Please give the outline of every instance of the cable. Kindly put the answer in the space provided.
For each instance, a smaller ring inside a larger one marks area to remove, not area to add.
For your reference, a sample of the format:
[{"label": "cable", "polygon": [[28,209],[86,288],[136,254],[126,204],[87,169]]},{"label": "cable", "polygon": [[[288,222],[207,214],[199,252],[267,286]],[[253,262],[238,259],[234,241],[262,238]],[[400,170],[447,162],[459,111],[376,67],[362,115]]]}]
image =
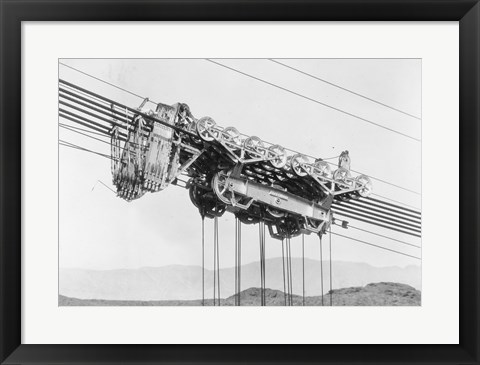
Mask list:
[{"label": "cable", "polygon": [[[382,207],[375,204],[365,203],[367,204],[362,204],[363,202],[356,201],[342,202],[336,202],[332,204],[332,207],[336,206],[343,207],[348,207],[354,209],[364,209],[367,213],[371,212],[375,212],[392,217],[398,218],[407,221],[414,223],[421,226],[421,216],[417,216],[402,212],[397,211],[387,207]],[[376,209],[377,206],[381,209]]]},{"label": "cable", "polygon": [[202,306],[206,305],[205,304],[205,270],[204,257],[205,249],[204,251],[205,243],[205,232],[204,228],[205,224],[204,216],[202,214]]},{"label": "cable", "polygon": [[333,282],[332,275],[332,251],[331,228],[329,231],[329,258],[330,268],[329,266],[330,272],[330,291],[329,289],[330,297],[330,306],[333,306],[333,297],[332,280]]},{"label": "cable", "polygon": [[421,220],[421,212],[412,210],[393,204],[387,205],[384,204],[389,202],[378,201],[383,202],[380,204],[378,204],[373,201],[372,198],[366,198],[364,199],[352,200],[351,203],[354,204],[358,204],[369,207],[374,207],[406,216],[419,220]]},{"label": "cable", "polygon": [[235,287],[236,295],[236,305],[240,307],[240,303],[241,281],[240,279],[241,275],[241,223],[237,216],[235,218],[235,260],[236,258],[235,267],[236,268],[235,275],[235,281],[236,289]]},{"label": "cable", "polygon": [[384,250],[399,254],[401,255],[410,257],[416,259],[421,260],[421,258],[416,256],[411,255],[398,251],[387,248],[364,241],[357,239],[333,232],[331,232],[332,234],[349,239],[360,243],[378,248]]},{"label": "cable", "polygon": [[238,245],[239,252],[238,256],[239,262],[239,271],[238,276],[239,284],[238,282],[239,291],[239,295],[238,299],[239,307],[241,304],[241,294],[240,296],[241,290],[241,270],[242,266],[241,261],[242,263],[241,257],[242,259],[241,250],[241,241],[242,243],[241,234],[241,222],[239,219],[239,224],[238,228],[239,228],[238,234],[239,246]]},{"label": "cable", "polygon": [[[395,222],[403,225],[411,227],[413,229],[421,229],[421,222],[408,218],[406,218],[387,212],[374,213],[378,210],[371,208],[366,208],[361,206],[351,205],[346,205],[336,204],[332,207],[335,209],[344,210],[342,211],[355,210],[356,214],[364,213],[378,218],[390,220],[391,222]],[[395,218],[401,218],[399,219]]]},{"label": "cable", "polygon": [[293,70],[310,77],[345,91],[370,101],[388,108],[394,110],[403,114],[419,120],[423,120],[421,118],[414,115],[401,110],[378,101],[366,96],[356,92],[328,81],[306,72],[285,64],[273,59],[269,59],[269,60],[285,67]]},{"label": "cable", "polygon": [[305,241],[304,238],[304,234],[302,234],[302,305],[305,306],[305,258],[304,245]]},{"label": "cable", "polygon": [[[412,193],[417,195],[421,195],[421,193],[411,189],[406,188],[401,186],[387,181],[373,176],[366,174],[367,175],[372,179],[386,184]],[[354,172],[358,174],[364,174],[364,173],[351,169],[350,171]]]},{"label": "cable", "polygon": [[376,217],[374,213],[365,214],[356,212],[357,211],[353,211],[350,209],[346,209],[338,207],[332,208],[333,213],[339,213],[344,212],[357,215],[357,216],[373,220],[377,222],[385,223],[389,225],[397,227],[402,229],[406,229],[413,232],[420,233],[421,233],[421,227],[416,227],[405,224],[400,223],[396,223],[399,221],[392,219],[384,219]]},{"label": "cable", "polygon": [[261,306],[266,306],[265,299],[265,245],[265,233],[264,222],[260,220],[259,225],[259,232],[260,254],[260,268],[261,290]]},{"label": "cable", "polygon": [[289,258],[289,263],[290,267],[289,271],[290,289],[290,305],[293,306],[293,280],[292,265],[291,246],[291,240],[292,239],[288,238],[288,242]]},{"label": "cable", "polygon": [[107,185],[100,180],[97,180],[97,181],[93,187],[92,188],[92,192],[96,186],[97,183],[99,183],[103,185],[105,187],[111,191],[112,191],[116,196],[117,192]]},{"label": "cable", "polygon": [[[386,205],[394,207],[398,207],[396,205],[386,202],[370,197],[368,199],[374,202],[375,202]],[[420,212],[410,209],[405,208],[401,208],[404,210],[412,212],[412,213],[421,214]],[[386,198],[386,199],[391,200],[391,199]],[[373,194],[371,195],[375,195],[377,194]]]},{"label": "cable", "polygon": [[84,148],[69,142],[63,140],[59,140],[59,145],[76,149],[83,151],[92,153],[106,158],[111,160],[113,159],[111,156],[104,154],[91,150]]},{"label": "cable", "polygon": [[104,133],[102,134],[108,135],[108,131],[106,127],[106,126],[101,125],[90,120],[84,117],[79,116],[76,114],[68,111],[64,111],[61,109],[59,109],[59,117],[62,118],[66,119],[83,126],[91,129],[99,133]]},{"label": "cable", "polygon": [[288,239],[287,237],[285,240],[286,262],[287,280],[287,302],[290,307],[290,279],[289,281],[290,275],[289,270],[290,270],[289,266]]},{"label": "cable", "polygon": [[395,133],[416,141],[421,143],[421,140],[419,139],[403,133],[374,122],[367,119],[341,109],[332,106],[315,99],[311,98],[288,89],[251,75],[243,72],[236,69],[217,62],[210,59],[205,60],[217,65],[251,78],[264,83],[295,95],[310,101],[345,114],[363,121],[369,123],[378,127]]},{"label": "cable", "polygon": [[321,303],[323,307],[324,305],[324,296],[323,277],[323,253],[322,242],[322,238],[319,234],[320,252],[320,271],[321,271],[320,275],[321,279]]},{"label": "cable", "polygon": [[[412,205],[407,204],[400,201],[389,198],[375,193],[370,194],[373,196],[375,196],[397,203],[401,204],[407,207],[413,208],[414,209],[418,209],[418,208]],[[374,199],[372,198],[370,197],[370,199]]]},{"label": "cable", "polygon": [[[127,93],[142,99],[145,100],[146,98],[118,86],[92,75],[73,67],[68,65],[61,62],[59,62],[59,64],[65,67],[69,68],[73,70],[89,77],[96,80],[109,85],[113,87],[123,91]],[[154,104],[159,104],[151,100],[147,101]]]},{"label": "cable", "polygon": [[[347,227],[350,228],[368,233],[384,238],[401,243],[405,245],[406,245],[417,248],[421,248],[422,247],[414,244],[413,244],[397,239],[380,234],[367,230],[363,229],[353,226],[349,223]],[[334,221],[333,224],[338,226],[341,227],[341,225],[337,224]]]},{"label": "cable", "polygon": [[[105,101],[116,106],[116,107],[124,109],[129,112],[133,113],[142,117],[145,119],[150,120],[187,135],[197,138],[197,134],[186,130],[180,127],[177,127],[168,123],[164,121],[125,105],[117,102],[85,89],[79,86],[73,84],[65,80],[59,79],[59,83],[70,86],[77,90],[82,91],[101,100]],[[113,122],[110,120],[105,120],[109,123]]]},{"label": "cable", "polygon": [[284,305],[287,306],[286,287],[285,268],[285,256],[284,243],[284,239],[282,239],[282,259],[283,277],[284,296]]},{"label": "cable", "polygon": [[214,288],[213,303],[215,307],[216,305],[216,283],[217,277],[216,279],[217,269],[217,259],[216,248],[217,250],[216,241],[216,232],[215,228],[216,228],[217,217],[215,217],[214,220],[214,245],[213,243],[214,249],[214,255],[213,259],[214,263],[214,281],[213,290]]},{"label": "cable", "polygon": [[62,123],[59,123],[59,126],[62,127],[66,127],[87,133],[89,133],[95,135],[106,137],[110,137],[107,133],[103,133],[97,132],[82,128],[66,124]]},{"label": "cable", "polygon": [[341,212],[335,212],[335,214],[341,215],[350,218],[363,222],[367,223],[384,228],[396,231],[402,233],[410,235],[421,238],[421,235],[420,235],[410,232],[402,230],[389,226],[384,225],[376,222],[374,222],[364,219],[354,216]]},{"label": "cable", "polygon": [[[134,114],[129,114],[125,115],[125,112],[121,112],[113,108],[105,106],[90,100],[87,102],[81,101],[69,96],[64,95],[60,95],[61,99],[64,99],[89,109],[97,113],[102,114],[115,119],[122,122],[126,124],[129,123],[129,120],[134,117]],[[64,101],[60,99],[59,103],[70,107],[71,106]],[[80,99],[80,96],[74,96],[79,99]],[[64,91],[61,88],[60,91]],[[74,108],[78,110],[80,109]]]},{"label": "cable", "polygon": [[90,138],[101,142],[106,144],[110,145],[110,143],[109,141],[105,141],[95,137],[89,135],[81,132],[77,130],[68,127],[68,126],[60,124],[60,127],[75,133],[85,136]]},{"label": "cable", "polygon": [[216,215],[214,220],[215,226],[216,244],[217,264],[217,275],[218,295],[218,306],[220,306],[221,295],[220,292],[220,268],[219,251],[219,247],[218,228],[218,218]]},{"label": "cable", "polygon": [[237,278],[238,270],[238,219],[239,218],[235,217],[235,263],[234,267],[235,281],[235,306],[238,306],[238,276]]}]

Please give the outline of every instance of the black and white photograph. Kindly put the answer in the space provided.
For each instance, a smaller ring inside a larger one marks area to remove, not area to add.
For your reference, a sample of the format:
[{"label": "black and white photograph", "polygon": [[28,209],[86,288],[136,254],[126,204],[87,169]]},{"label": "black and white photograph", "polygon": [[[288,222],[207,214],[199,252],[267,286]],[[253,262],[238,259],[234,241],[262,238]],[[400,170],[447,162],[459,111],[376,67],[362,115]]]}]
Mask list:
[{"label": "black and white photograph", "polygon": [[58,306],[422,306],[422,58],[285,58],[91,59],[58,59]]}]

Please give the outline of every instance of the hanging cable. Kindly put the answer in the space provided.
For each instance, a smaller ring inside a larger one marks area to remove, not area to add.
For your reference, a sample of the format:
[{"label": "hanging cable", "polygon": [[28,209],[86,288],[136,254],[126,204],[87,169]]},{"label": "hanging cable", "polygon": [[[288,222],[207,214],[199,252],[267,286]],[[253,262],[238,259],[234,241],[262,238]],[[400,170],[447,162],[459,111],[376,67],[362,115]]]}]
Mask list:
[{"label": "hanging cable", "polygon": [[290,277],[290,268],[289,251],[288,246],[289,248],[289,238],[287,237],[285,241],[286,256],[287,278],[287,300],[289,307],[291,304],[291,296]]},{"label": "hanging cable", "polygon": [[213,305],[216,306],[216,290],[217,284],[216,286],[217,278],[217,251],[216,253],[217,247],[216,242],[217,238],[216,233],[216,221],[217,217],[215,217],[214,220],[214,240],[213,245],[214,251],[213,256],[214,270],[213,268],[214,273],[213,298]]},{"label": "hanging cable", "polygon": [[239,218],[235,217],[235,262],[234,266],[235,282],[235,290],[234,288],[235,296],[235,306],[238,306],[238,219]]},{"label": "hanging cable", "polygon": [[214,219],[215,227],[215,232],[216,252],[217,258],[216,256],[217,262],[217,276],[218,296],[218,306],[222,305],[221,304],[220,301],[221,297],[220,290],[220,273],[219,246],[218,227],[218,218],[216,215]]},{"label": "hanging cable", "polygon": [[239,219],[238,224],[238,293],[239,291],[238,300],[238,304],[240,307],[241,303],[241,271],[242,263],[241,256],[242,258],[241,245],[242,240],[241,237],[241,222]]},{"label": "hanging cable", "polygon": [[333,294],[332,281],[333,283],[332,274],[332,246],[331,233],[331,229],[330,227],[329,234],[329,263],[330,275],[329,273],[330,279],[330,291],[329,289],[330,297],[330,306],[333,306]]},{"label": "hanging cable", "polygon": [[319,238],[320,254],[320,270],[321,288],[321,303],[323,307],[324,305],[324,299],[323,274],[323,258],[322,239],[321,234],[319,234]]},{"label": "hanging cable", "polygon": [[261,220],[259,223],[259,230],[260,252],[260,269],[261,291],[261,305],[264,306],[266,305],[265,286],[265,228],[264,221]]},{"label": "hanging cable", "polygon": [[202,263],[202,306],[206,305],[205,304],[205,263],[204,258],[205,248],[204,250],[205,242],[205,229],[204,231],[205,221],[203,213],[202,215]]},{"label": "hanging cable", "polygon": [[302,234],[302,294],[302,305],[305,306],[305,258],[304,245],[305,241],[304,238],[304,234]]},{"label": "hanging cable", "polygon": [[286,284],[285,265],[285,256],[284,243],[284,239],[282,239],[282,259],[283,277],[283,285],[284,291],[283,289],[284,295],[284,303],[286,307],[287,305],[287,301]]},{"label": "hanging cable", "polygon": [[263,238],[262,247],[262,251],[263,271],[263,280],[262,285],[263,291],[263,301],[265,307],[266,305],[266,258],[265,260],[266,254],[266,241],[265,228],[265,224],[263,220],[262,223],[262,240]]},{"label": "hanging cable", "polygon": [[289,236],[288,241],[288,245],[289,269],[289,273],[290,291],[290,305],[293,306],[293,282],[292,277],[293,279],[292,266],[291,247],[291,240]]},{"label": "hanging cable", "polygon": [[263,299],[263,259],[262,261],[263,254],[262,249],[263,251],[262,244],[263,244],[262,239],[262,221],[260,221],[258,226],[259,228],[259,239],[260,257],[260,261],[259,259],[260,267],[260,292],[261,306],[264,306]]}]

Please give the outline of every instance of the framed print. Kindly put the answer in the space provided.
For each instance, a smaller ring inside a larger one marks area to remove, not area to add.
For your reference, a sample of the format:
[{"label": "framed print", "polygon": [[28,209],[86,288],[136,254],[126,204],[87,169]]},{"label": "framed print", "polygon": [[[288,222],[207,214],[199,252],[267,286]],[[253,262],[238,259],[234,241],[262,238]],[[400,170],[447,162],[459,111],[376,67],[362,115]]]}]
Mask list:
[{"label": "framed print", "polygon": [[434,1],[424,2],[270,2],[95,2],[29,3],[2,1],[1,230],[1,300],[0,351],[2,364],[141,362],[176,363],[244,362],[339,363],[372,362],[478,364],[478,125],[479,5],[477,1]]}]

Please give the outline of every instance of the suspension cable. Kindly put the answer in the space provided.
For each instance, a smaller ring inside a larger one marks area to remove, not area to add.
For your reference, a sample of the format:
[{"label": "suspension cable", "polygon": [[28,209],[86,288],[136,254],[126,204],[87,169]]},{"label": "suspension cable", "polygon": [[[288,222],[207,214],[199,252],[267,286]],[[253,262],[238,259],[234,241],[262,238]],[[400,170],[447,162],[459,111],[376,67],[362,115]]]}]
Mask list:
[{"label": "suspension cable", "polygon": [[293,276],[292,271],[292,266],[291,247],[291,240],[289,236],[288,240],[289,262],[289,271],[290,289],[290,305],[293,306],[293,279],[292,281]]},{"label": "suspension cable", "polygon": [[217,284],[216,286],[217,276],[217,256],[216,252],[217,248],[216,241],[216,222],[217,217],[215,217],[214,220],[214,235],[213,250],[214,248],[213,258],[214,270],[213,268],[214,273],[213,298],[213,305],[216,306],[216,290]]},{"label": "suspension cable", "polygon": [[263,79],[259,78],[223,64],[209,59],[205,60],[212,63],[225,68],[243,75],[256,80],[274,87],[292,94],[307,100],[339,112],[344,114],[358,119],[365,122],[383,129],[397,134],[415,141],[421,142],[421,139],[414,137],[383,125],[362,117],[355,114],[339,108],[330,105],[302,94],[293,91],[289,89],[267,81]]},{"label": "suspension cable", "polygon": [[238,306],[238,219],[239,218],[235,217],[235,262],[234,266],[235,282],[235,290],[234,288],[235,294],[235,306]]},{"label": "suspension cable", "polygon": [[241,269],[242,265],[241,254],[241,241],[242,243],[241,234],[241,222],[239,219],[238,224],[238,251],[239,249],[238,258],[238,293],[239,291],[238,300],[238,304],[240,307],[241,303],[241,294],[240,296],[241,290]]},{"label": "suspension cable", "polygon": [[283,283],[284,291],[283,289],[284,295],[284,303],[286,307],[287,305],[287,301],[286,286],[285,267],[285,260],[284,243],[284,239],[282,239],[282,259],[283,277]]},{"label": "suspension cable", "polygon": [[[140,95],[118,86],[107,81],[92,75],[86,72],[80,70],[76,68],[61,62],[59,62],[59,64],[70,69],[87,76],[91,78],[106,84],[123,91],[129,94],[137,97],[142,99],[146,99]],[[154,104],[159,104],[153,101],[149,100],[148,100],[148,102],[150,102]]]},{"label": "suspension cable", "polygon": [[333,306],[333,294],[332,281],[333,283],[332,274],[332,248],[331,231],[331,227],[329,231],[330,232],[329,237],[329,253],[330,275],[329,273],[330,279],[330,291],[329,289],[330,297],[330,306]]},{"label": "suspension cable", "polygon": [[263,305],[266,306],[266,262],[265,258],[266,254],[265,255],[266,246],[265,225],[264,221],[261,221],[262,231],[262,266],[263,270],[262,277],[262,289]]},{"label": "suspension cable", "polygon": [[218,296],[218,306],[222,305],[220,303],[221,296],[220,293],[220,273],[219,246],[218,227],[218,217],[216,216],[214,221],[215,225],[216,248],[216,250],[217,258],[216,256],[217,262],[217,276]]},{"label": "suspension cable", "polygon": [[205,229],[204,231],[205,222],[204,215],[202,215],[202,262],[202,306],[206,305],[205,304],[205,271],[204,258],[205,248],[204,250],[205,242]]},{"label": "suspension cable", "polygon": [[262,271],[264,270],[263,263],[264,265],[263,258],[263,240],[264,238],[262,234],[262,225],[263,221],[259,221],[259,236],[260,256],[260,284],[261,292],[260,290],[261,302],[261,306],[264,306],[264,295],[263,276],[264,272]]},{"label": "suspension cable", "polygon": [[322,239],[321,235],[319,235],[320,257],[320,268],[321,274],[320,272],[321,286],[321,303],[323,307],[324,305],[324,296],[323,277],[323,254],[322,243]]},{"label": "suspension cable", "polygon": [[296,68],[284,63],[278,61],[274,59],[269,59],[270,61],[278,64],[295,71],[332,86],[347,92],[365,99],[377,104],[398,112],[416,119],[421,120],[421,118],[409,113],[391,106],[359,93],[331,82],[322,78]]},{"label": "suspension cable", "polygon": [[304,248],[305,238],[303,233],[302,236],[302,305],[305,306],[305,255]]},{"label": "suspension cable", "polygon": [[291,294],[290,287],[290,270],[289,251],[288,249],[289,245],[289,239],[287,236],[285,243],[286,257],[287,277],[287,300],[289,307],[291,302],[291,297],[290,292]]}]

